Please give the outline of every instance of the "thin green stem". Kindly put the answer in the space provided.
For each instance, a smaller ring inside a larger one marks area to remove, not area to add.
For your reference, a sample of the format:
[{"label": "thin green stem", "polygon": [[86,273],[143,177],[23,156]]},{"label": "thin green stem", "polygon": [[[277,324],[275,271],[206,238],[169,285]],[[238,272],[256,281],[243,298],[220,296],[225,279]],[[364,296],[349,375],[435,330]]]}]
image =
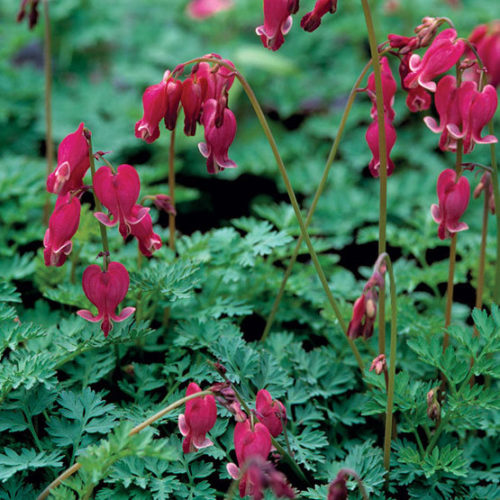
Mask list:
[{"label": "thin green stem", "polygon": [[[445,319],[445,330],[447,329],[451,322],[452,305],[453,301],[453,297],[454,283],[453,285],[456,257],[456,250],[457,236],[455,232],[451,237],[450,250],[448,279],[446,296]],[[449,335],[447,331],[445,331],[443,342],[443,352],[446,350],[449,344]]]},{"label": "thin green stem", "polygon": [[[380,64],[380,59],[372,17],[369,5],[368,0],[361,0],[368,34],[375,83],[375,87],[378,130],[380,167],[379,165],[380,186],[379,207],[379,231],[378,254],[380,255],[386,251],[386,231],[387,209],[387,148],[385,130],[385,120],[382,82]],[[379,354],[385,353],[385,296],[381,295],[379,302],[379,335],[378,340]]]},{"label": "thin green stem", "polygon": [[[51,41],[50,18],[48,0],[43,0],[44,20],[44,68],[45,90],[45,136],[46,158],[46,175],[49,176],[52,171],[54,160],[54,152],[52,136],[52,64]],[[46,195],[43,213],[43,222],[45,226],[48,222],[50,207],[50,201],[49,194],[47,191]]]},{"label": "thin green stem", "polygon": [[[171,131],[170,138],[169,153],[169,157],[168,161],[169,167],[168,181],[169,187],[169,194],[172,204],[175,208],[175,170],[174,166],[175,158],[175,128]],[[176,228],[175,221],[175,215],[169,212],[169,245],[170,249],[175,250],[175,232]]]},{"label": "thin green stem", "polygon": [[[480,250],[478,268],[478,276],[476,292],[476,298],[475,307],[481,310],[483,302],[484,278],[485,266],[486,248],[489,210],[488,187],[487,185],[484,194],[483,208],[482,227]],[[479,332],[474,324],[474,336],[478,336]]]},{"label": "thin green stem", "polygon": [[[108,242],[106,226],[99,221],[100,232],[104,256],[104,271],[107,271],[109,260],[109,244]],[[93,153],[91,133],[88,129],[86,135],[89,147],[89,157],[92,182],[94,182],[95,170],[95,163]],[[98,212],[102,212],[102,207],[101,203],[94,190],[93,191],[94,199],[96,208]]]},{"label": "thin green stem", "polygon": [[[360,75],[354,84],[349,95],[340,123],[337,134],[334,141],[327,159],[321,180],[315,194],[307,215],[305,222],[305,227],[308,228],[311,221],[321,195],[325,187],[331,167],[335,159],[348,117],[357,94],[357,91],[372,62],[370,60],[363,69]],[[303,236],[300,234],[284,275],[282,281],[278,294],[275,299],[270,313],[267,319],[263,334],[260,341],[265,341],[272,326],[288,280],[291,274],[303,241]]]},{"label": "thin green stem", "polygon": [[[158,412],[135,427],[129,432],[129,436],[135,435],[167,414],[182,405],[189,400],[208,395],[213,395],[212,391],[206,390],[181,398]],[[44,500],[49,494],[51,489],[56,487],[81,468],[81,463],[77,462],[71,467],[66,470],[61,474],[51,483],[47,487],[37,498],[37,500]]]},{"label": "thin green stem", "polygon": [[[271,148],[280,172],[296,217],[298,221],[302,235],[307,246],[314,266],[331,307],[343,332],[347,332],[347,326],[343,318],[337,303],[331,291],[327,280],[309,236],[292,186],[287,172],[277,147],[275,140],[263,111],[252,89],[244,77],[231,66],[217,59],[204,57],[191,60],[185,63],[185,65],[199,62],[210,62],[224,66],[232,70],[239,81],[248,97]],[[351,348],[358,364],[361,373],[364,374],[364,364],[354,341],[345,335],[345,337]],[[328,339],[333,344],[332,341]]]},{"label": "thin green stem", "polygon": [[395,282],[392,264],[388,255],[386,253],[385,261],[387,265],[390,281],[391,315],[390,357],[389,378],[387,392],[387,400],[384,445],[384,467],[388,472],[390,468],[390,458],[393,420],[393,406],[395,381],[396,359],[397,337],[397,313],[396,290]]},{"label": "thin green stem", "polygon": [[[499,179],[496,158],[496,152],[495,143],[490,144],[491,164],[491,179],[493,187],[493,191],[494,197],[497,232],[496,251],[497,249],[495,275],[495,285],[493,293],[493,299],[496,304],[500,301],[500,196]],[[489,133],[494,136],[494,129],[493,118],[489,123]]]}]

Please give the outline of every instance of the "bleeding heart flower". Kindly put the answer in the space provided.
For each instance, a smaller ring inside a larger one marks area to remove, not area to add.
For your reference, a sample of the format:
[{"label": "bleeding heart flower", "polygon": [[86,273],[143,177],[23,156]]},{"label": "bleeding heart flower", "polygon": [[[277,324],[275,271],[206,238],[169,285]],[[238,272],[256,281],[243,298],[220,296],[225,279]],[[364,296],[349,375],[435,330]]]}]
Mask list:
[{"label": "bleeding heart flower", "polygon": [[94,181],[93,185],[96,196],[101,202],[111,213],[113,220],[107,215],[101,212],[97,212],[93,215],[103,224],[110,227],[119,223],[119,230],[124,239],[131,233],[131,226],[140,222],[146,215],[149,210],[144,207],[133,216],[132,211],[138,198],[140,191],[140,181],[139,176],[135,168],[125,164],[118,166],[116,174],[114,174],[109,166],[103,166],[99,168],[94,177]]},{"label": "bleeding heart flower", "polygon": [[81,123],[76,131],[65,137],[60,143],[58,151],[58,163],[56,169],[48,176],[47,183],[47,191],[62,196],[69,192],[83,188],[83,178],[85,174],[90,166],[89,151],[89,146],[84,134],[84,123]]},{"label": "bleeding heart flower", "polygon": [[277,437],[282,432],[284,423],[286,425],[286,411],[284,406],[280,401],[276,400],[273,401],[269,391],[262,389],[258,391],[256,398],[256,412],[258,420],[267,427],[273,437]]},{"label": "bleeding heart flower", "polygon": [[481,130],[494,115],[497,105],[497,98],[495,90],[491,85],[487,85],[481,93],[477,89],[477,84],[472,81],[465,81],[457,89],[455,76],[447,75],[438,82],[435,98],[435,103],[440,119],[439,126],[433,117],[425,117],[424,122],[434,133],[441,133],[439,147],[444,151],[456,151],[458,139],[463,139],[463,150],[464,154],[472,153],[475,143],[497,143],[496,137],[489,135],[481,138]]},{"label": "bleeding heart flower", "polygon": [[307,13],[302,19],[300,24],[302,28],[306,31],[311,32],[317,29],[321,23],[322,17],[328,13],[334,14],[337,9],[337,0],[317,0],[313,9],[313,11]]},{"label": "bleeding heart flower", "polygon": [[[384,107],[384,113],[391,122],[395,118],[395,113],[393,108],[394,98],[397,89],[397,85],[390,68],[387,58],[383,57],[380,62],[381,68],[382,91]],[[375,78],[373,73],[371,73],[367,81],[367,92],[372,102],[371,116],[374,120],[377,116]]]},{"label": "bleeding heart flower", "polygon": [[[210,431],[215,424],[217,415],[217,410],[214,396],[210,395],[205,396],[192,399],[186,402],[186,409],[184,414],[179,415],[178,422],[180,431],[184,438],[182,446],[184,453],[189,453],[213,445],[213,442],[206,437],[206,433]],[[192,382],[187,386],[186,397],[202,391],[196,383]]]},{"label": "bleeding heart flower", "polygon": [[78,197],[72,195],[68,194],[58,197],[54,211],[49,220],[49,226],[44,237],[44,258],[46,266],[62,266],[66,260],[67,256],[71,253],[72,247],[71,239],[76,232],[79,226],[81,206]]},{"label": "bleeding heart flower", "polygon": [[[149,213],[149,209],[137,204],[132,208],[131,215],[134,218],[140,218],[139,222],[136,223],[131,226],[131,233],[138,241],[140,251],[144,256],[149,257],[162,246],[162,242],[160,236],[153,232],[152,221],[151,217]],[[146,210],[146,214],[142,216],[141,215],[145,209]]]},{"label": "bleeding heart flower", "polygon": [[217,122],[218,108],[218,102],[214,99],[208,99],[204,105],[202,120],[204,127],[205,143],[199,143],[198,147],[201,153],[207,160],[207,169],[209,173],[216,173],[225,168],[234,168],[238,165],[228,157],[228,150],[234,139],[236,132],[236,120],[234,115],[229,108],[224,108],[222,114],[222,123],[218,126]]},{"label": "bleeding heart flower", "polygon": [[451,169],[446,169],[439,175],[437,183],[437,190],[439,205],[433,204],[431,208],[431,213],[434,220],[439,224],[438,233],[438,237],[442,240],[450,237],[457,232],[468,229],[468,224],[459,221],[468,206],[470,195],[470,187],[468,179],[462,176],[456,181],[456,172]]},{"label": "bleeding heart flower", "polygon": [[434,40],[427,50],[422,58],[418,54],[413,54],[409,60],[409,67],[411,71],[405,78],[404,83],[408,88],[414,88],[418,85],[432,92],[436,92],[436,83],[432,81],[437,76],[447,71],[456,64],[462,55],[466,47],[465,42],[461,40],[457,40],[457,34],[454,29],[450,28],[441,32]]},{"label": "bleeding heart flower", "polygon": [[[374,120],[368,127],[365,137],[373,156],[369,163],[370,174],[374,177],[379,177],[380,159],[378,129],[378,120]],[[386,115],[385,120],[385,129],[387,158],[387,176],[391,175],[394,169],[394,164],[389,156],[396,140],[396,132],[394,127]]]},{"label": "bleeding heart flower", "polygon": [[115,315],[115,310],[125,297],[128,291],[129,285],[129,275],[125,267],[121,264],[117,262],[109,262],[107,271],[102,271],[99,265],[94,264],[87,267],[83,274],[82,284],[85,295],[93,305],[97,307],[98,311],[97,317],[88,310],[80,310],[76,313],[86,320],[92,322],[97,322],[101,321],[101,329],[106,337],[113,327],[112,320],[116,322],[120,322],[126,319],[135,311],[134,307],[125,307],[119,315]]},{"label": "bleeding heart flower", "polygon": [[[262,494],[261,485],[252,483],[252,475],[248,473],[248,469],[246,466],[254,457],[258,457],[266,461],[271,449],[271,436],[267,427],[260,423],[256,423],[253,430],[252,430],[249,418],[243,422],[236,423],[234,431],[234,442],[236,455],[239,468],[233,462],[226,465],[229,474],[235,479],[240,479],[239,490],[242,498],[246,495],[251,495],[257,499],[262,499]],[[240,469],[244,471],[240,478]]]},{"label": "bleeding heart flower", "polygon": [[278,50],[284,42],[284,36],[290,31],[292,24],[292,18],[290,14],[295,13],[298,8],[298,0],[263,0],[264,12],[264,24],[256,28],[256,33],[260,36],[264,46],[274,51]]},{"label": "bleeding heart flower", "polygon": [[144,140],[148,143],[154,142],[159,136],[159,123],[163,119],[167,129],[172,130],[175,128],[178,114],[178,110],[182,89],[182,83],[178,80],[172,77],[170,71],[167,70],[161,82],[146,89],[142,99],[144,112],[143,118],[136,123],[135,128],[135,136]]}]

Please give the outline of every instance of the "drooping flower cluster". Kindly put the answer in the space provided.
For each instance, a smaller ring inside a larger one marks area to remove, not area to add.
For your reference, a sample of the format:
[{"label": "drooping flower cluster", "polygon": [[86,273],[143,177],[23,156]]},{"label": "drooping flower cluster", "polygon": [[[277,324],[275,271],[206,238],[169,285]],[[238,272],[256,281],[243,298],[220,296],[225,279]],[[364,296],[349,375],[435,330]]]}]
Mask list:
[{"label": "drooping flower cluster", "polygon": [[[214,384],[210,389],[215,394],[192,399],[186,402],[186,411],[178,417],[179,429],[184,437],[183,446],[184,453],[189,453],[209,446],[213,443],[205,436],[215,424],[217,415],[216,400],[235,416],[234,443],[238,466],[232,462],[226,465],[231,478],[239,480],[239,489],[241,498],[249,494],[254,500],[262,499],[264,490],[269,487],[277,497],[294,498],[294,493],[283,474],[275,469],[274,465],[267,460],[272,447],[272,439],[281,433],[286,422],[286,412],[282,402],[273,399],[267,390],[262,389],[257,392],[255,415],[248,416],[242,411],[234,391],[228,382]],[[200,386],[192,382],[188,387],[186,394],[188,396],[201,392]]]},{"label": "drooping flower cluster", "polygon": [[476,143],[482,144],[497,143],[497,138],[491,135],[481,136],[481,132],[484,127],[493,117],[497,107],[497,95],[493,86],[487,85],[479,92],[476,81],[464,81],[458,88],[456,78],[452,75],[447,75],[438,82],[435,98],[435,105],[440,118],[439,126],[434,118],[430,117],[423,118],[425,123],[434,133],[441,133],[439,144],[441,150],[454,152],[457,148],[457,141],[461,139],[463,146],[463,153],[467,154],[472,152]]},{"label": "drooping flower cluster", "polygon": [[[28,21],[29,29],[33,29],[36,25],[38,21],[39,15],[38,9],[40,0],[22,0],[20,6],[17,16],[17,22],[22,22],[24,18],[28,15]],[[27,12],[29,8],[29,13]]]},{"label": "drooping flower cluster", "polygon": [[62,266],[72,249],[71,240],[79,227],[80,215],[80,202],[79,198],[82,193],[83,185],[83,179],[90,165],[88,142],[84,134],[84,126],[82,122],[76,131],[65,137],[59,145],[57,167],[47,178],[47,191],[58,195],[55,208],[49,220],[49,226],[44,237],[44,258],[46,266]]},{"label": "drooping flower cluster", "polygon": [[[162,245],[160,237],[154,233],[149,209],[137,204],[140,190],[140,180],[136,169],[129,165],[120,165],[115,173],[110,165],[101,166],[95,174],[92,186],[84,186],[84,178],[90,166],[92,153],[89,146],[91,134],[81,123],[76,131],[65,137],[59,145],[57,168],[47,177],[47,191],[58,195],[54,210],[50,218],[43,242],[44,246],[44,258],[46,266],[62,266],[71,252],[73,246],[72,239],[79,227],[81,209],[80,197],[85,190],[93,189],[95,197],[109,210],[109,215],[99,211],[94,214],[101,224],[109,227],[117,225],[124,240],[131,234],[138,240],[139,250],[148,257]],[[109,252],[103,252],[104,260],[103,269],[94,264],[88,267],[83,274],[82,284],[85,295],[98,311],[97,316],[86,310],[77,311],[81,317],[92,322],[101,322],[101,328],[106,337],[113,326],[113,322],[122,321],[131,315],[136,308],[126,307],[117,315],[115,311],[126,295],[129,287],[129,276],[125,267],[117,262],[109,262]],[[163,209],[172,210],[169,197],[160,194],[148,197]],[[98,160],[105,154],[100,152],[94,155]]]},{"label": "drooping flower cluster", "polygon": [[[292,15],[298,11],[299,7],[299,0],[263,0],[264,20],[264,24],[256,28],[256,32],[260,37],[264,46],[274,51],[278,50],[284,42],[284,37],[290,30],[293,24]],[[302,19],[300,25],[305,31],[311,32],[317,29],[321,23],[323,17],[328,13],[334,14],[337,9],[337,0],[316,0],[313,10],[305,14]]]},{"label": "drooping flower cluster", "polygon": [[162,119],[167,129],[171,130],[175,128],[180,107],[184,109],[184,131],[187,136],[194,136],[198,123],[204,127],[205,142],[199,144],[200,153],[207,159],[207,169],[209,173],[216,173],[226,168],[235,168],[237,164],[228,157],[228,150],[234,139],[237,127],[235,116],[228,106],[228,94],[235,77],[234,72],[226,66],[235,67],[232,63],[215,54],[207,54],[207,58],[220,60],[221,64],[213,64],[202,62],[193,66],[190,76],[183,81],[177,78],[185,69],[182,65],[173,72],[167,71],[160,83],[147,88],[143,96],[144,117],[135,124],[135,135],[149,143],[154,142],[160,135],[159,125]]},{"label": "drooping flower cluster", "polygon": [[[394,98],[397,88],[396,82],[393,77],[387,58],[383,57],[380,62],[381,70],[382,89],[384,109],[384,124],[386,140],[387,166],[387,176],[391,175],[394,169],[394,164],[390,157],[390,153],[396,141],[396,132],[393,123],[395,113],[393,108]],[[375,177],[379,177],[380,173],[379,129],[377,114],[376,99],[375,78],[373,72],[368,79],[366,91],[372,102],[371,115],[372,121],[367,130],[365,137],[373,156],[369,164],[370,173]]]},{"label": "drooping flower cluster", "polygon": [[468,229],[468,225],[460,220],[468,205],[470,197],[470,187],[469,182],[466,177],[462,176],[457,179],[457,173],[451,169],[446,169],[439,175],[437,183],[437,190],[439,205],[433,204],[431,208],[431,213],[435,222],[439,224],[438,233],[438,237],[442,240],[449,237],[458,232]]}]

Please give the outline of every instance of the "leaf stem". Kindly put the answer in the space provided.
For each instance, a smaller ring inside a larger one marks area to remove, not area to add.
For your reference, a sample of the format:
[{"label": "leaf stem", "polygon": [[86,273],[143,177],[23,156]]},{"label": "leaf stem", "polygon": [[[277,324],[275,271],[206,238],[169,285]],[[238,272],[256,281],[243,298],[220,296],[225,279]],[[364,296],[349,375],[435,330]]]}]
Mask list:
[{"label": "leaf stem", "polygon": [[[46,159],[46,175],[49,176],[52,171],[54,160],[54,152],[52,136],[52,63],[51,40],[50,20],[48,0],[43,0],[44,22],[44,68],[45,90],[45,137]],[[50,204],[50,196],[47,191],[45,201],[43,212],[43,222],[46,226],[49,218]]]},{"label": "leaf stem", "polygon": [[[357,90],[371,65],[371,59],[365,66],[352,88],[347,101],[339,126],[337,133],[326,162],[321,180],[315,194],[307,215],[305,222],[305,227],[308,228],[311,221],[321,195],[325,187],[331,167],[335,159],[348,117],[357,94]],[[267,337],[272,326],[288,280],[291,274],[303,241],[303,237],[301,232],[298,239],[284,275],[282,281],[280,288],[273,304],[272,309],[267,319],[263,334],[260,340],[263,342]]]},{"label": "leaf stem", "polygon": [[[168,181],[169,189],[169,194],[173,207],[175,207],[175,170],[174,166],[175,158],[175,128],[171,131],[170,138],[169,153],[169,157],[168,161],[169,167]],[[175,229],[176,231],[175,215],[169,212],[169,245],[170,249],[175,250]]]},{"label": "leaf stem", "polygon": [[[208,395],[213,395],[212,391],[208,390],[198,392],[182,398],[169,405],[158,412],[135,427],[129,432],[129,436],[135,435],[167,414],[182,405],[189,400]],[[49,494],[51,489],[56,487],[81,468],[81,463],[77,462],[61,474],[52,482],[45,489],[37,498],[37,500],[44,500]]]},{"label": "leaf stem", "polygon": [[[378,254],[380,255],[386,251],[386,231],[387,209],[387,148],[385,130],[385,115],[383,99],[383,93],[380,64],[380,59],[373,22],[368,0],[361,0],[368,34],[374,77],[375,81],[379,147],[379,157],[380,161],[379,174],[380,179],[379,214],[379,231]],[[385,296],[382,294],[379,300],[379,335],[378,340],[379,354],[385,354]]]}]

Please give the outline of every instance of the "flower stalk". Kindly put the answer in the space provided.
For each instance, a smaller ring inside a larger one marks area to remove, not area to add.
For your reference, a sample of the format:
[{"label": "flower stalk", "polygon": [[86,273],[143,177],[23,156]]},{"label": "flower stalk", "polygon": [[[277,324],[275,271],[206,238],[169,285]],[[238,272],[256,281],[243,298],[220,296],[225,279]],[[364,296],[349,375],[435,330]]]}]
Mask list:
[{"label": "flower stalk", "polygon": [[[305,227],[308,228],[317,206],[319,199],[325,188],[329,173],[335,159],[350,111],[357,94],[357,90],[371,65],[371,59],[365,66],[354,84],[347,101],[339,126],[338,130],[325,165],[324,171],[305,221]],[[294,250],[289,262],[281,283],[280,288],[274,302],[270,313],[267,319],[263,334],[260,341],[265,341],[272,326],[288,280],[291,274],[301,246],[303,242],[303,237],[301,232],[298,239]]]},{"label": "flower stalk", "polygon": [[[109,260],[109,246],[106,227],[103,223],[99,221],[100,232],[103,250],[104,271],[107,271]],[[91,132],[87,129],[84,129],[84,133],[88,143],[89,149],[89,156],[90,168],[91,172],[92,184],[94,181],[94,177],[96,172],[95,167],[95,163],[93,153]],[[93,194],[94,198],[95,206],[98,212],[102,212],[103,210],[102,205],[94,190],[93,189]]]},{"label": "flower stalk", "polygon": [[[224,66],[233,71],[247,95],[271,148],[276,161],[296,217],[298,221],[302,235],[306,244],[314,266],[324,290],[328,301],[343,331],[347,332],[347,326],[342,316],[336,300],[331,291],[327,280],[309,236],[296,197],[283,161],[278,150],[277,145],[261,106],[252,89],[244,77],[239,72],[229,65],[217,59],[209,57],[204,57],[191,60],[183,64],[185,65],[202,62],[215,63]],[[364,373],[364,363],[353,340],[345,336],[355,357],[361,373]]]},{"label": "flower stalk", "polygon": [[[174,166],[175,158],[175,128],[171,131],[170,138],[169,153],[169,157],[168,161],[169,167],[168,181],[169,189],[169,194],[173,207],[175,207],[175,170]],[[169,246],[171,250],[175,250],[175,233],[176,227],[175,218],[175,214],[169,212]]]},{"label": "flower stalk", "polygon": [[[382,82],[380,64],[380,57],[371,12],[369,5],[368,0],[361,0],[368,34],[376,91],[376,102],[378,129],[380,158],[380,164],[379,171],[380,175],[379,218],[379,231],[378,254],[380,255],[386,251],[386,231],[387,209],[387,144],[385,132],[385,120],[383,98]],[[379,354],[385,353],[385,298],[383,293],[380,298],[379,321],[379,333],[378,342]]]}]

